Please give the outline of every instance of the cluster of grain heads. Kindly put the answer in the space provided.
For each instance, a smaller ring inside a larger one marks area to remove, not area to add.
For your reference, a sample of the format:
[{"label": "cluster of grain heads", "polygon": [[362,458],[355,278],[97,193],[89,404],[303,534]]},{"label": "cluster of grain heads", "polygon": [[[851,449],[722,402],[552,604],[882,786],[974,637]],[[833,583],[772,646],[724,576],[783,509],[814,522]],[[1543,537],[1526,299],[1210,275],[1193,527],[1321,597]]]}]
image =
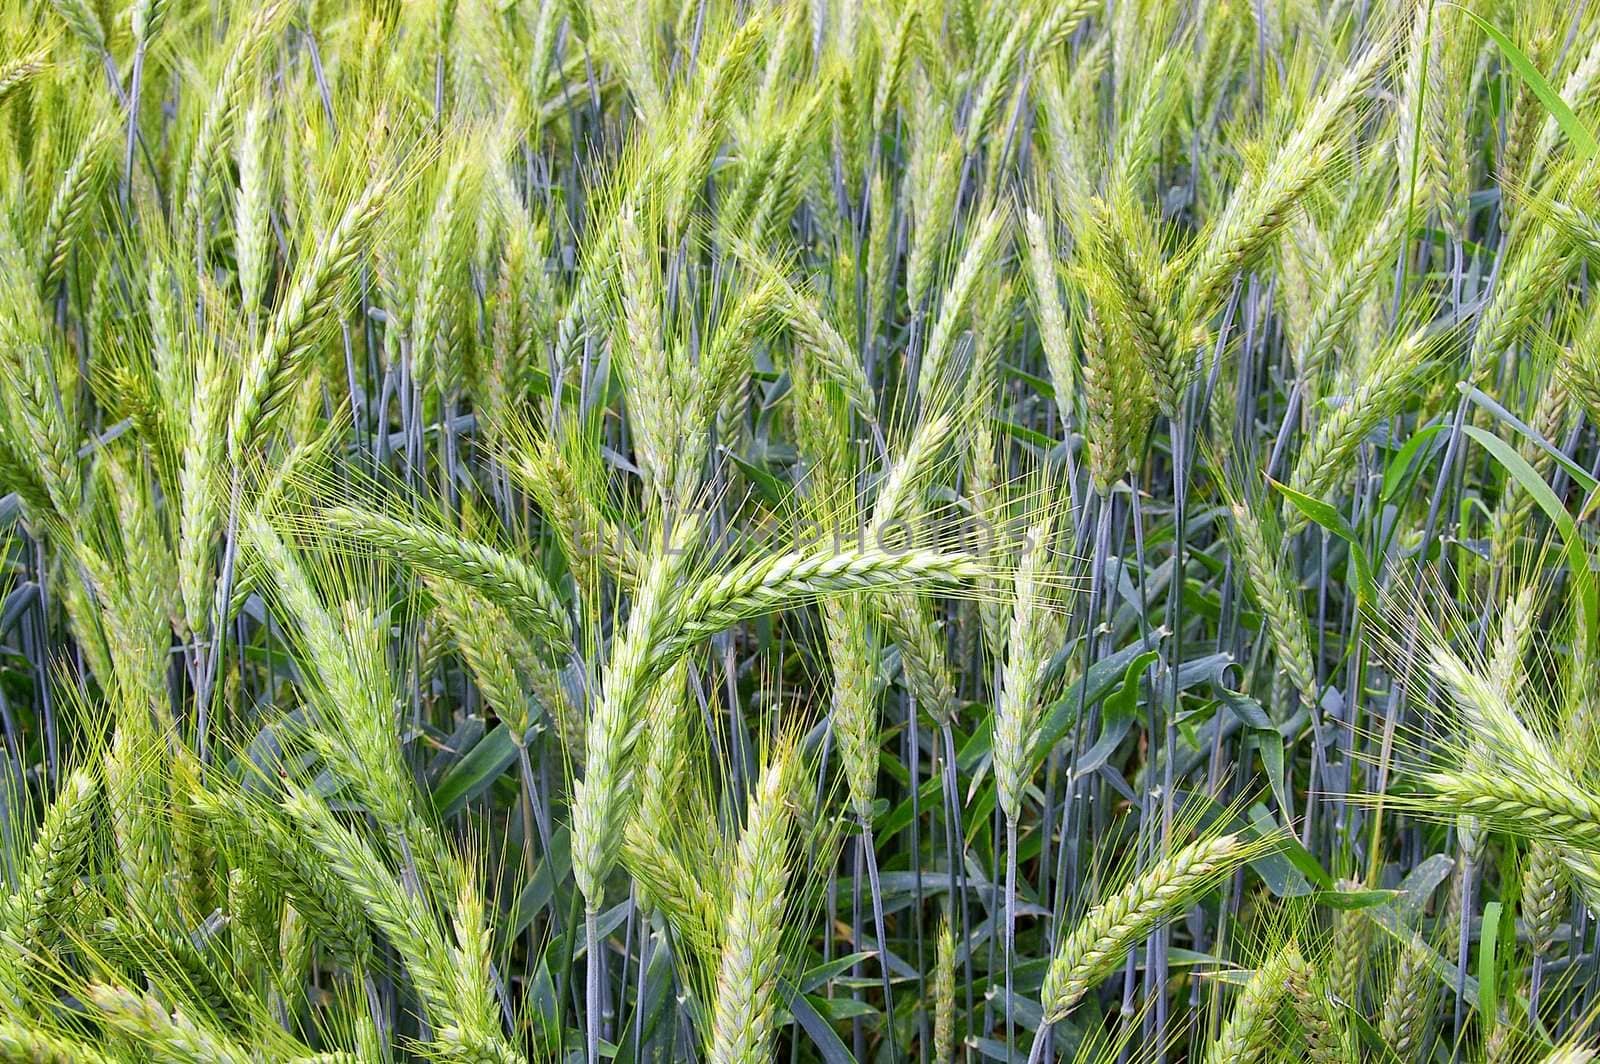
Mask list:
[{"label": "cluster of grain heads", "polygon": [[1549,0],[1268,2],[897,0],[849,2],[430,0],[336,4],[178,0],[12,0],[0,5],[0,938],[0,1059],[113,1061],[934,1060],[1044,1060],[1586,1060],[1600,984],[1600,718],[1590,680],[1600,643],[1594,540],[1600,441],[1600,315],[1593,310],[1600,7]]}]

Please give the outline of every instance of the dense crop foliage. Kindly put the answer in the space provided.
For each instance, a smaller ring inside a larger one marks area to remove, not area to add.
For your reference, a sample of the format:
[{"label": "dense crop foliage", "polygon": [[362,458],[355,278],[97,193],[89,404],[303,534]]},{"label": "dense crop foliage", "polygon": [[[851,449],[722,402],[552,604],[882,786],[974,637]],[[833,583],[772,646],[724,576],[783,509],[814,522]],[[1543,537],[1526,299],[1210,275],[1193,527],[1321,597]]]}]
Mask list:
[{"label": "dense crop foliage", "polygon": [[1600,305],[1589,297],[1600,246],[1600,8],[1550,0],[262,0],[4,0],[0,36],[0,1061],[1119,1061],[1588,1061],[1600,990]]}]

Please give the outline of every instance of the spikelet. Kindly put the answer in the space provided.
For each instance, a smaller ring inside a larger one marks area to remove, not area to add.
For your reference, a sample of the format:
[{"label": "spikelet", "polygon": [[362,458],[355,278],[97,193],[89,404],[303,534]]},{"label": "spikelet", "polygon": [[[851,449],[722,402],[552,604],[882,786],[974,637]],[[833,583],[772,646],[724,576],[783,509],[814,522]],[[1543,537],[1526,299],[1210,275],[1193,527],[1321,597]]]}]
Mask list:
[{"label": "spikelet", "polygon": [[1374,221],[1356,246],[1340,259],[1318,288],[1318,297],[1303,330],[1298,331],[1293,357],[1296,368],[1305,379],[1313,380],[1323,372],[1341,335],[1349,326],[1381,271],[1393,261],[1392,249],[1405,218],[1404,204],[1396,202]]},{"label": "spikelet", "polygon": [[1002,102],[1012,67],[1033,29],[1033,10],[1026,8],[1014,12],[1004,37],[987,57],[988,61],[977,84],[964,133],[964,149],[967,154],[974,152],[981,140],[991,135],[991,126]]},{"label": "spikelet", "polygon": [[1457,90],[1459,85],[1470,80],[1471,53],[1464,34],[1455,31],[1449,20],[1460,15],[1435,3],[1427,73],[1428,84],[1424,99],[1422,128],[1432,151],[1439,155],[1437,203],[1443,228],[1457,244],[1466,240],[1470,209],[1469,197],[1475,176],[1468,142],[1471,102],[1470,96]]},{"label": "spikelet", "polygon": [[[999,529],[1009,518],[1007,492],[1001,481],[997,445],[988,417],[981,417],[970,427],[967,451],[967,484],[973,510],[983,539],[978,547],[990,561],[1002,561],[1009,552],[1001,541]],[[1010,625],[1009,592],[997,579],[986,577],[980,583],[981,591],[977,606],[984,648],[991,662],[1003,660]]]},{"label": "spikelet", "polygon": [[1189,325],[1200,323],[1214,313],[1233,276],[1263,250],[1331,158],[1328,145],[1336,123],[1362,93],[1389,53],[1386,45],[1374,43],[1328,83],[1316,100],[1304,110],[1300,123],[1262,171],[1249,175],[1235,188],[1221,214],[1202,236],[1181,270],[1186,279],[1179,301],[1179,319]]},{"label": "spikelet", "polygon": [[1431,99],[1435,85],[1432,75],[1443,64],[1441,55],[1443,10],[1436,3],[1418,3],[1414,10],[1396,110],[1399,127],[1396,138],[1398,153],[1397,168],[1401,180],[1415,197],[1415,209],[1425,216],[1442,195],[1446,174],[1443,142],[1439,138],[1441,130],[1437,121],[1430,121],[1429,108],[1439,109],[1443,102]]},{"label": "spikelet", "polygon": [[256,9],[249,18],[240,22],[234,42],[212,88],[189,151],[179,232],[182,236],[196,240],[198,257],[204,244],[200,231],[217,189],[215,173],[236,125],[252,80],[253,72],[268,40],[291,10],[290,4],[275,0]]},{"label": "spikelet", "polygon": [[1539,587],[1530,583],[1512,596],[1501,611],[1495,639],[1487,663],[1487,680],[1509,701],[1515,698],[1523,669],[1523,661],[1536,630]]},{"label": "spikelet", "polygon": [[1453,808],[1501,828],[1536,837],[1560,839],[1589,850],[1600,849],[1600,802],[1573,786],[1567,778],[1540,778],[1504,765],[1496,772],[1427,772],[1418,777],[1431,793],[1449,802]]},{"label": "spikelet", "polygon": [[1104,168],[1101,162],[1102,153],[1092,146],[1093,138],[1099,135],[1098,114],[1086,102],[1095,94],[1088,88],[1104,75],[1109,56],[1110,37],[1102,35],[1081,53],[1068,76],[1064,63],[1047,66],[1039,72],[1040,126],[1048,134],[1042,151],[1048,163],[1047,184],[1063,212],[1079,211],[1088,206],[1095,198]]},{"label": "spikelet", "polygon": [[572,453],[584,443],[541,435],[525,446],[517,447],[507,459],[508,471],[536,501],[557,538],[581,589],[594,589],[602,566],[625,584],[638,580],[643,566],[630,541],[606,520],[595,500],[596,488],[588,467],[582,462],[585,452]]},{"label": "spikelet", "polygon": [[617,286],[620,309],[611,340],[629,382],[628,403],[636,456],[647,483],[666,501],[674,480],[675,446],[682,429],[673,392],[673,370],[662,325],[662,279],[656,244],[657,229],[654,218],[640,219],[633,205],[625,205],[618,216],[619,250]]},{"label": "spikelet", "polygon": [[951,225],[956,215],[955,205],[961,169],[961,157],[956,145],[944,135],[948,118],[941,114],[914,125],[912,131],[912,149],[907,180],[913,226],[905,271],[908,305],[914,313],[920,313],[938,268]]},{"label": "spikelet", "polygon": [[254,322],[263,307],[268,276],[271,264],[270,225],[272,167],[268,147],[268,129],[269,113],[266,97],[259,94],[246,110],[241,129],[238,153],[239,178],[235,206],[235,244],[241,308],[247,320]]},{"label": "spikelet", "polygon": [[178,582],[184,628],[196,640],[207,631],[215,585],[214,560],[222,529],[226,487],[224,483],[225,431],[231,376],[217,351],[208,345],[199,354],[184,430],[178,485]]},{"label": "spikelet", "polygon": [[899,648],[906,683],[918,700],[919,707],[941,726],[951,723],[959,706],[945,650],[945,639],[925,600],[918,596],[890,593],[875,597],[879,618],[886,632]]},{"label": "spikelet", "polygon": [[1531,950],[1536,957],[1547,955],[1553,946],[1556,929],[1563,906],[1562,860],[1559,847],[1552,843],[1536,840],[1530,845],[1523,873],[1520,900],[1523,920],[1527,926]]},{"label": "spikelet", "polygon": [[224,909],[234,930],[230,937],[233,948],[232,960],[239,972],[266,970],[275,963],[278,955],[277,946],[278,910],[263,888],[264,884],[241,867],[229,869]]},{"label": "spikelet", "polygon": [[104,1054],[86,1042],[8,1019],[0,1019],[0,1059],[12,1064],[110,1064],[115,1058]]},{"label": "spikelet", "polygon": [[142,45],[146,45],[157,35],[164,24],[172,6],[172,0],[136,0],[130,10],[130,26],[134,39]]},{"label": "spikelet", "polygon": [[877,781],[879,741],[876,681],[878,654],[869,629],[863,604],[856,598],[830,598],[821,603],[827,631],[829,658],[834,671],[833,726],[846,778],[851,809],[864,824],[870,822]]},{"label": "spikelet", "polygon": [[[1300,451],[1288,483],[1302,493],[1321,499],[1337,487],[1350,466],[1350,459],[1367,435],[1406,397],[1428,367],[1433,347],[1432,339],[1425,329],[1410,333],[1370,360],[1355,379],[1350,380],[1338,406],[1320,420],[1312,437]],[[1291,532],[1303,527],[1307,519],[1285,502],[1285,520]]]},{"label": "spikelet", "polygon": [[[25,334],[26,324],[14,331],[11,326],[19,324],[0,320],[0,341],[7,349],[0,356],[5,374],[0,381],[0,398],[9,412],[18,464],[28,472],[24,475],[37,486],[36,505],[43,511],[53,510],[55,515],[70,524],[77,519],[83,478],[75,441],[76,434],[69,394],[51,383],[59,380],[54,353]],[[0,259],[0,267],[10,263]],[[32,449],[29,455],[22,448]]]},{"label": "spikelet", "polygon": [[677,933],[699,951],[714,952],[721,938],[721,906],[708,811],[697,804],[700,796],[691,772],[694,718],[686,698],[687,664],[683,660],[668,670],[653,691],[647,708],[638,775],[638,808],[624,830],[623,860],[639,886],[642,905],[662,913]]},{"label": "spikelet", "polygon": [[143,706],[132,704],[117,725],[104,765],[105,784],[114,846],[124,896],[135,911],[151,913],[164,911],[168,887],[166,877],[169,869],[168,840],[161,817],[164,785],[161,768],[155,757],[155,737]]},{"label": "spikelet", "polygon": [[1135,352],[1114,311],[1108,320],[1099,308],[1113,305],[1114,299],[1103,271],[1087,270],[1079,273],[1080,290],[1075,295],[1074,305],[1077,311],[1086,438],[1091,480],[1098,494],[1105,499],[1116,481],[1136,468],[1154,401],[1149,376]]},{"label": "spikelet", "polygon": [[35,80],[51,69],[48,50],[42,49],[11,59],[0,65],[0,104],[4,104],[10,97],[21,92]]},{"label": "spikelet", "polygon": [[[1476,740],[1474,759],[1463,771],[1429,773],[1430,789],[1448,798],[1452,806],[1482,818],[1534,830],[1535,837],[1580,840],[1592,833],[1593,802],[1568,769],[1520,719],[1505,693],[1472,669],[1445,645],[1428,646],[1425,659],[1433,676],[1452,697],[1462,717],[1463,729]],[[1569,846],[1560,847],[1560,858],[1574,885],[1589,901],[1600,897],[1600,861],[1594,854]]]},{"label": "spikelet", "polygon": [[419,809],[412,780],[396,738],[398,700],[394,692],[384,640],[386,633],[371,610],[346,598],[334,610],[324,605],[313,583],[295,555],[259,514],[249,513],[242,519],[243,540],[265,573],[270,574],[278,600],[310,667],[306,685],[312,727],[304,737],[314,750],[358,792],[397,852],[403,852],[420,877],[442,897],[448,888],[447,870],[451,861],[440,834]]},{"label": "spikelet", "polygon": [[426,898],[406,889],[367,842],[337,822],[323,800],[303,792],[289,794],[283,801],[283,808],[365,916],[393,944],[432,1021],[440,1027],[448,1024],[458,1008],[454,961],[435,913],[431,909]]},{"label": "spikelet", "polygon": [[921,422],[902,452],[885,474],[879,485],[866,535],[866,546],[882,548],[896,546],[895,538],[898,532],[914,522],[922,510],[922,495],[927,479],[955,431],[958,422],[950,414],[927,417]]},{"label": "spikelet", "polygon": [[917,550],[894,553],[874,549],[837,551],[792,552],[754,559],[703,580],[676,605],[677,626],[662,653],[673,656],[702,638],[721,631],[741,619],[762,614],[812,597],[975,578],[984,568],[967,553]]},{"label": "spikelet", "polygon": [[103,52],[106,47],[106,37],[104,28],[94,8],[85,0],[51,0],[51,5],[81,45],[95,52]]},{"label": "spikelet", "polygon": [[1115,145],[1111,149],[1111,164],[1103,182],[1108,190],[1136,190],[1142,194],[1152,186],[1150,175],[1158,169],[1160,151],[1176,102],[1180,52],[1170,50],[1156,58],[1147,73],[1141,75],[1142,84],[1137,100],[1133,101],[1118,123]]},{"label": "spikelet", "polygon": [[859,358],[838,330],[820,312],[813,297],[797,289],[763,259],[756,259],[755,267],[766,281],[774,286],[775,300],[795,338],[801,346],[807,362],[820,378],[829,380],[840,389],[853,408],[870,422],[877,414],[876,400]]},{"label": "spikelet", "polygon": [[[1530,85],[1520,84],[1515,87],[1514,94],[1505,119],[1505,134],[1498,169],[1498,177],[1505,186],[1515,187],[1530,170],[1529,162],[1545,112]],[[1549,69],[1558,42],[1554,27],[1545,22],[1532,27],[1531,37],[1523,42],[1525,53],[1537,69]]]},{"label": "spikelet", "polygon": [[1552,372],[1562,389],[1578,402],[1591,420],[1600,417],[1600,313],[1591,312],[1585,319],[1569,347],[1564,350],[1557,350],[1552,361]]},{"label": "spikelet", "polygon": [[[1533,512],[1534,500],[1513,478],[1507,478],[1506,493],[1502,494],[1492,541],[1490,546],[1491,558],[1506,558],[1519,542]],[[1551,378],[1539,391],[1538,402],[1534,403],[1532,429],[1553,446],[1562,446],[1570,403],[1566,388],[1558,378]],[[1555,465],[1555,455],[1525,438],[1517,450],[1542,480],[1546,481]]]},{"label": "spikelet", "polygon": [[109,164],[115,131],[109,122],[99,121],[86,130],[73,156],[62,173],[44,223],[40,245],[40,272],[42,289],[51,291],[62,281],[69,255],[77,244],[94,206],[110,174]]},{"label": "spikelet", "polygon": [[917,21],[923,12],[914,5],[907,5],[901,12],[895,23],[888,31],[883,47],[884,54],[879,64],[878,75],[872,98],[871,112],[873,128],[881,131],[899,89],[911,56],[911,46],[915,36]]},{"label": "spikelet", "polygon": [[490,1060],[502,1064],[513,1064],[523,1059],[502,1037],[500,1013],[497,1007],[492,969],[490,930],[479,885],[465,865],[457,868],[455,891],[449,919],[455,942],[448,946],[453,976],[451,1022],[440,1029],[437,1036],[439,1041],[467,1059]]},{"label": "spikelet", "polygon": [[1026,242],[1030,285],[1029,296],[1039,326],[1040,338],[1059,408],[1065,412],[1072,409],[1072,396],[1078,375],[1064,308],[1060,298],[1058,278],[1050,236],[1043,218],[1036,212],[1030,209],[1024,212],[1022,227]]},{"label": "spikelet", "polygon": [[[372,943],[361,911],[303,834],[292,829],[281,817],[238,791],[191,790],[187,798],[215,836],[220,847],[229,848],[250,840],[248,873],[259,877],[286,896],[290,906],[284,917],[285,930],[299,919],[303,932],[307,921],[335,958],[364,969]],[[285,968],[289,970],[292,951],[285,950]],[[294,967],[296,986],[302,969]]]},{"label": "spikelet", "polygon": [[1551,291],[1557,286],[1573,262],[1565,238],[1558,228],[1535,217],[1519,230],[1520,239],[1513,241],[1514,251],[1507,251],[1507,260],[1477,320],[1468,354],[1468,377],[1476,385],[1486,381],[1496,361],[1507,353],[1545,304]]},{"label": "spikelet", "polygon": [[862,311],[868,321],[884,320],[893,261],[896,251],[891,242],[896,235],[891,228],[894,218],[885,182],[881,174],[875,174],[872,181],[869,198],[869,228],[866,246],[866,301]]},{"label": "spikelet", "polygon": [[958,323],[963,319],[973,295],[997,252],[1009,216],[997,207],[977,222],[941,302],[939,312],[929,336],[918,379],[918,397],[928,415],[939,412],[936,403],[939,397],[953,394],[947,376],[950,372]]},{"label": "spikelet", "polygon": [[768,278],[747,287],[739,286],[730,291],[719,313],[704,327],[709,331],[698,359],[681,366],[677,387],[681,429],[678,441],[671,497],[676,500],[693,499],[704,476],[713,440],[723,447],[739,446],[745,427],[740,407],[747,394],[750,375],[755,363],[754,349],[778,317],[778,285]]},{"label": "spikelet", "polygon": [[752,191],[759,190],[752,207],[747,229],[750,236],[759,245],[769,241],[787,225],[802,196],[801,171],[808,148],[807,138],[814,133],[823,106],[827,100],[825,84],[800,105],[783,128],[764,181],[751,183]]},{"label": "spikelet", "polygon": [[[478,401],[482,406],[483,425],[492,452],[501,455],[509,449],[508,431],[526,400],[532,378],[535,339],[544,339],[551,326],[549,306],[554,302],[537,259],[543,234],[516,216],[507,219],[505,242],[500,255],[490,311],[490,360],[483,373]],[[509,204],[504,212],[510,216],[517,208]]]},{"label": "spikelet", "polygon": [[456,157],[447,168],[419,240],[414,291],[408,333],[413,345],[413,374],[419,380],[432,382],[443,394],[452,394],[460,384],[462,361],[451,352],[451,323],[458,318],[457,305],[461,288],[465,246],[473,216],[466,206],[478,199],[483,176],[478,161],[481,149],[469,137],[457,150]]},{"label": "spikelet", "polygon": [[282,1017],[292,1015],[300,1006],[305,995],[306,972],[312,950],[312,939],[307,922],[293,904],[284,903],[276,934],[278,963],[274,976],[276,980],[272,1000],[276,1012]]},{"label": "spikelet", "polygon": [[509,616],[468,587],[446,578],[433,577],[426,580],[429,591],[451,631],[475,682],[518,742],[523,741],[530,725],[527,701],[517,662],[507,645],[506,635],[511,630]]}]

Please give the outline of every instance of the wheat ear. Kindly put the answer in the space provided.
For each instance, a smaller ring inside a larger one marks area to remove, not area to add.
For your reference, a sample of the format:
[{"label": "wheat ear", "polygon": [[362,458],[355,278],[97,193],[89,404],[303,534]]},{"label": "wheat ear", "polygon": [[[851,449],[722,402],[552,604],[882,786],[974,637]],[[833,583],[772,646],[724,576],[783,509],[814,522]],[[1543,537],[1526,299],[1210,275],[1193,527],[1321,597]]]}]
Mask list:
[{"label": "wheat ear", "polygon": [[1279,1002],[1289,989],[1289,975],[1299,957],[1298,948],[1291,944],[1258,966],[1246,981],[1227,1021],[1207,1049],[1205,1059],[1208,1064],[1251,1064],[1264,1058],[1273,1017]]},{"label": "wheat ear", "polygon": [[292,793],[282,802],[285,810],[367,918],[394,945],[433,1023],[439,1027],[453,1022],[457,1006],[453,959],[437,917],[425,897],[406,889],[365,841],[336,821],[324,801],[306,793]]},{"label": "wheat ear", "polygon": [[708,635],[721,631],[744,618],[763,614],[808,598],[845,592],[884,589],[907,584],[970,579],[981,574],[982,565],[965,553],[916,550],[899,554],[870,550],[795,552],[759,558],[702,581],[675,607],[677,625],[666,644],[669,659]]},{"label": "wheat ear", "polygon": [[46,947],[48,935],[66,905],[73,881],[83,872],[92,837],[94,812],[99,788],[93,777],[81,770],[69,776],[47,812],[30,849],[15,892],[10,897],[3,916],[9,933],[26,954],[34,954]]},{"label": "wheat ear", "polygon": [[1377,1026],[1378,1034],[1399,1060],[1414,1059],[1430,1027],[1435,1006],[1434,975],[1428,966],[1428,951],[1420,941],[1408,941],[1402,945],[1381,1010]]},{"label": "wheat ear", "polygon": [[888,635],[899,646],[905,681],[923,709],[937,724],[946,725],[953,720],[959,704],[945,649],[945,638],[925,596],[889,593],[874,597],[878,606],[878,617]]},{"label": "wheat ear", "polygon": [[1042,689],[1047,665],[1061,641],[1063,627],[1049,600],[1050,526],[1048,522],[1034,525],[1027,535],[1031,548],[1023,552],[1015,579],[1012,617],[994,724],[994,768],[1001,809],[1010,822],[1015,822],[1021,813],[1022,793],[1032,772],[1034,751],[1042,721]]},{"label": "wheat ear", "polygon": [[1600,851],[1600,802],[1562,778],[1539,777],[1505,766],[1493,773],[1480,771],[1424,773],[1420,779],[1424,786],[1459,810],[1506,830],[1551,839],[1592,851]]},{"label": "wheat ear", "polygon": [[1199,895],[1203,894],[1251,856],[1253,847],[1234,834],[1198,841],[1170,855],[1085,915],[1058,946],[1048,968],[1041,993],[1045,1020],[1052,1023],[1065,1017],[1084,995],[1117,966],[1130,948],[1147,937],[1154,928]]},{"label": "wheat ear", "polygon": [[558,596],[543,575],[527,563],[477,541],[417,522],[405,521],[376,511],[337,506],[323,512],[328,525],[351,537],[392,554],[397,560],[477,589],[524,621],[552,653],[563,654],[572,646],[570,623]]},{"label": "wheat ear", "polygon": [[1305,706],[1315,711],[1319,701],[1319,686],[1304,615],[1284,562],[1275,527],[1247,501],[1240,499],[1230,505],[1238,548],[1235,555],[1242,559],[1251,590],[1260,606],[1262,617],[1283,668]]},{"label": "wheat ear", "polygon": [[771,758],[751,796],[730,879],[730,895],[717,974],[708,1061],[712,1064],[756,1064],[769,1059],[779,1002],[778,981],[782,972],[785,899],[791,824],[791,793],[796,757],[786,748],[780,748]]},{"label": "wheat ear", "polygon": [[0,1021],[0,1060],[7,1064],[112,1064],[114,1058],[81,1041],[39,1029],[35,1026],[6,1019]]},{"label": "wheat ear", "polygon": [[639,708],[667,661],[660,646],[667,637],[673,612],[670,590],[680,573],[695,530],[685,525],[674,532],[672,542],[657,554],[635,592],[625,629],[613,641],[600,702],[588,720],[585,738],[585,773],[576,787],[572,808],[573,873],[591,914],[597,912],[603,896],[605,880],[616,859],[627,804],[631,791],[632,752],[639,733]]},{"label": "wheat ear", "polygon": [[955,1009],[956,1005],[955,986],[956,946],[949,912],[942,916],[938,935],[934,979],[934,1048],[933,1059],[940,1064],[955,1064]]},{"label": "wheat ear", "polygon": [[319,242],[314,253],[300,265],[260,344],[245,359],[239,387],[228,422],[229,453],[238,457],[264,434],[301,379],[304,363],[336,320],[342,294],[349,289],[366,246],[364,238],[374,229],[389,189],[389,180],[378,176],[348,204],[326,238]]},{"label": "wheat ear", "polygon": [[[1347,1029],[1339,1018],[1330,988],[1337,986],[1349,1005],[1358,999],[1359,982],[1338,982],[1338,969],[1321,974],[1298,952],[1290,958],[1284,977],[1294,1015],[1306,1039],[1306,1059],[1312,1064],[1357,1064],[1358,1056]],[[1370,923],[1357,912],[1342,914],[1350,918],[1341,927],[1370,927]]]},{"label": "wheat ear", "polygon": [[128,989],[100,984],[90,984],[85,995],[108,1024],[120,1032],[142,1043],[161,1057],[190,1064],[251,1064],[252,1056],[242,1047],[200,1024],[180,1011],[169,1012],[152,994],[140,994]]}]

